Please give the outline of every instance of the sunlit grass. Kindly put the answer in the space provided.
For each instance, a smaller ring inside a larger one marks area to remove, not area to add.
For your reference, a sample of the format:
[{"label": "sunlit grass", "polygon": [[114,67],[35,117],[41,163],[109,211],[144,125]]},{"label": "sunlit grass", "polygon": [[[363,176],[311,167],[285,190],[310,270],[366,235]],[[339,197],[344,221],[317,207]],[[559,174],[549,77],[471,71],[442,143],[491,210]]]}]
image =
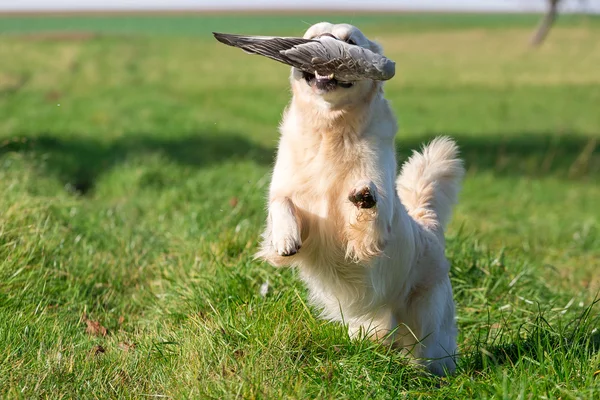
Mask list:
[{"label": "sunlit grass", "polygon": [[[594,20],[563,19],[542,48],[533,51],[526,46],[534,17],[418,16],[355,16],[353,21],[383,43],[389,56],[397,61],[398,74],[385,88],[400,121],[397,146],[400,161],[434,135],[446,134],[457,138],[468,168],[464,189],[448,234],[448,249],[457,304],[462,358],[457,375],[440,381],[420,374],[396,352],[373,343],[348,340],[343,327],[320,321],[306,300],[304,289],[292,271],[257,263],[252,257],[265,216],[264,204],[277,138],[277,125],[289,96],[287,67],[220,45],[209,37],[210,30],[300,34],[308,18],[288,16],[180,20],[174,17],[130,18],[126,27],[120,18],[0,20],[0,49],[0,361],[0,397],[99,398],[164,396],[206,398],[598,398],[600,389],[599,321],[596,300],[600,289],[599,158],[600,121],[599,26]],[[87,34],[20,36],[17,32],[67,28]],[[86,318],[107,327],[106,337],[86,332]]]}]

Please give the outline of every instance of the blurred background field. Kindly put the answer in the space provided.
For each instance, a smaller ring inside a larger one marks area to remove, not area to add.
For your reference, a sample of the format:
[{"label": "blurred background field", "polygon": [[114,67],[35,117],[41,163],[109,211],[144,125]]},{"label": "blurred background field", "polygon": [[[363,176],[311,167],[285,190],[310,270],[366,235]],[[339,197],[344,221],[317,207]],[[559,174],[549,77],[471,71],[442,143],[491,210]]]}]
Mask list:
[{"label": "blurred background field", "polygon": [[[317,398],[387,398],[401,396],[432,398],[596,398],[599,394],[598,311],[591,307],[600,287],[600,20],[597,16],[562,15],[541,48],[528,46],[538,15],[302,13],[262,13],[232,14],[60,15],[0,16],[0,360],[0,393],[5,397],[138,397],[149,394],[172,397]],[[461,334],[459,343],[464,355],[459,373],[439,387],[436,381],[418,375],[394,352],[366,343],[348,341],[341,327],[323,323],[304,304],[304,290],[291,271],[275,269],[252,260],[265,216],[265,197],[278,136],[277,125],[289,97],[288,67],[216,43],[210,32],[300,36],[313,22],[351,22],[383,45],[387,56],[397,62],[397,76],[386,84],[386,94],[401,122],[396,144],[400,162],[424,142],[441,133],[457,139],[469,172],[448,236]]]}]

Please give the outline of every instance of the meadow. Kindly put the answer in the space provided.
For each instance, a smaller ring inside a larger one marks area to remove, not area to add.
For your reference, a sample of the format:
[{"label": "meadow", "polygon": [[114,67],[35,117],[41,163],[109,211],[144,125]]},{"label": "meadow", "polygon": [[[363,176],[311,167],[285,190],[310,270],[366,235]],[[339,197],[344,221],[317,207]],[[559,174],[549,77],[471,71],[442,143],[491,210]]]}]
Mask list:
[{"label": "meadow", "polygon": [[[542,47],[532,50],[527,43],[537,21],[537,16],[476,15],[352,14],[0,16],[0,398],[141,398],[520,399],[600,399],[600,152],[600,18],[577,16],[562,17]],[[441,379],[423,375],[392,349],[366,341],[349,341],[343,326],[321,321],[306,300],[306,292],[293,270],[274,268],[253,259],[265,217],[265,199],[278,138],[277,125],[289,97],[288,67],[216,43],[211,31],[252,34],[299,35],[311,24],[323,20],[353,23],[384,46],[387,55],[397,62],[397,76],[386,84],[386,92],[401,125],[396,139],[399,164],[423,143],[442,133],[457,139],[468,171],[449,232],[447,249],[458,310],[460,361],[456,375]]]}]

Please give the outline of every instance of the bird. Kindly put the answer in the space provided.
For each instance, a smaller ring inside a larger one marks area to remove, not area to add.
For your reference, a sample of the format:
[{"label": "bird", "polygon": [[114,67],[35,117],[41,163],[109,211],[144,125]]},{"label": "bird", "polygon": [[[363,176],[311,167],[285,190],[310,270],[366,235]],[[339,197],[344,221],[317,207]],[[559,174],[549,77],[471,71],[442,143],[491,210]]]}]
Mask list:
[{"label": "bird", "polygon": [[241,49],[247,53],[261,55],[311,74],[336,79],[341,82],[350,82],[362,80],[373,80],[384,81],[393,78],[395,74],[395,62],[366,48],[340,40],[330,34],[324,34],[315,39],[307,39],[296,37],[253,36],[213,32],[214,37],[221,43]]}]

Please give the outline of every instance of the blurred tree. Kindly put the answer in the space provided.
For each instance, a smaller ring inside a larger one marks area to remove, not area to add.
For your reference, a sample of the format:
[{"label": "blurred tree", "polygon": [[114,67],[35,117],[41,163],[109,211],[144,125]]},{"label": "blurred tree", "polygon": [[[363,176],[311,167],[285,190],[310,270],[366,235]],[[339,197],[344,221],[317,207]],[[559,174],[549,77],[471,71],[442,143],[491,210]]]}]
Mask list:
[{"label": "blurred tree", "polygon": [[531,40],[531,46],[537,46],[541,45],[549,32],[551,28],[554,23],[558,13],[558,5],[561,0],[547,0],[548,6],[547,11],[540,22]]}]

